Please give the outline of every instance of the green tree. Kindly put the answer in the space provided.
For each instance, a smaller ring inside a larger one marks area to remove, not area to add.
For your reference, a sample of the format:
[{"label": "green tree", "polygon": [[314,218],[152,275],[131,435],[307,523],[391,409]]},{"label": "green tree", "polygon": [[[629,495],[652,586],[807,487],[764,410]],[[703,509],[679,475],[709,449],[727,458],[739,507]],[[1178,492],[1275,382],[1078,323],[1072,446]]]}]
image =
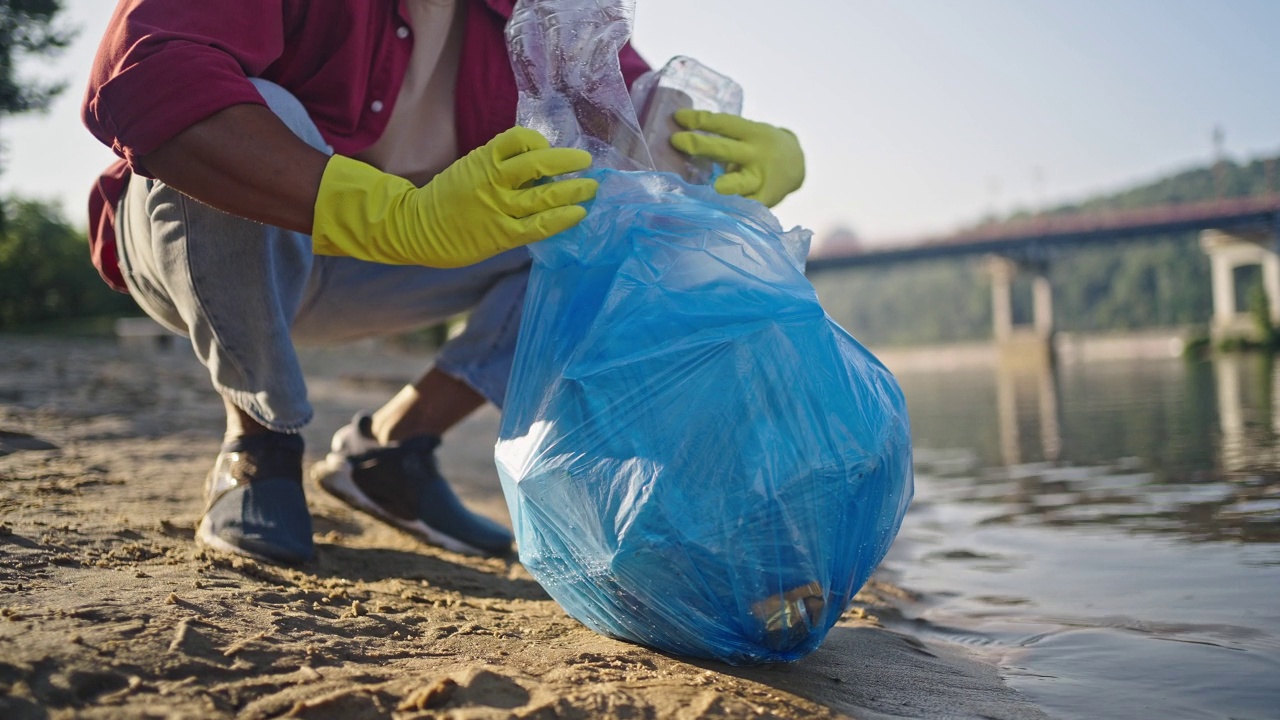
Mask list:
[{"label": "green tree", "polygon": [[[55,18],[62,10],[62,0],[0,0],[0,119],[17,114],[46,109],[53,98],[64,89],[66,83],[47,83],[19,78],[17,71],[18,61],[33,56],[50,56],[64,49],[70,42],[74,33],[54,25]],[[0,233],[4,230],[7,222],[3,202],[0,202]],[[0,141],[0,172],[3,172],[3,143]]]},{"label": "green tree", "polygon": [[48,56],[59,52],[69,44],[74,33],[54,24],[55,17],[63,10],[62,0],[0,0],[0,117],[45,109],[53,98],[65,87],[65,83],[45,83],[18,78],[17,63],[27,56]]},{"label": "green tree", "polygon": [[98,315],[124,314],[134,310],[131,297],[111,291],[100,279],[88,259],[87,239],[82,232],[69,225],[56,207],[46,203],[9,199],[2,202],[10,221],[0,234],[0,330],[32,327],[49,321]]}]

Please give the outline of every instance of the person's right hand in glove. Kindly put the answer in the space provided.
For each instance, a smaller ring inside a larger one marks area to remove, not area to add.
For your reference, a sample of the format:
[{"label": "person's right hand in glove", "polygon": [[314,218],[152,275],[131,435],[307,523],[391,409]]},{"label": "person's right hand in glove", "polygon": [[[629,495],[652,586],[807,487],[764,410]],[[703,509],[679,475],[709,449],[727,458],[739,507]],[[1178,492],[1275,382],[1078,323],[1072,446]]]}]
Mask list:
[{"label": "person's right hand in glove", "polygon": [[594,197],[598,183],[585,177],[533,185],[539,179],[587,169],[592,157],[583,150],[550,147],[545,137],[531,129],[516,126],[452,164],[422,188],[356,160],[336,155],[329,160],[321,180],[312,227],[313,249],[317,254],[349,256],[374,262],[448,268],[474,264],[509,249],[547,238],[578,224],[587,213],[579,204]]}]

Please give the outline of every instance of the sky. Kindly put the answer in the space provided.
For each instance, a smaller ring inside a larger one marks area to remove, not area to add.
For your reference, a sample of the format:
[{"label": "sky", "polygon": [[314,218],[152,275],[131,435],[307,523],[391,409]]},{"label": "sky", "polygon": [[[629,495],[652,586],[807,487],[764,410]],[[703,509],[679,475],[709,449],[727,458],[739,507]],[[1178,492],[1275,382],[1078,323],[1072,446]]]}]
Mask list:
[{"label": "sky", "polygon": [[[1227,155],[1238,160],[1280,152],[1280,7],[1275,0],[641,0],[636,0],[635,47],[654,66],[683,53],[737,80],[745,90],[744,116],[793,129],[808,158],[806,184],[775,210],[785,225],[804,225],[821,234],[845,225],[871,244],[948,231],[992,213],[1044,206],[1116,189],[1212,160],[1214,127],[1223,128]],[[0,191],[61,201],[72,221],[84,226],[84,202],[93,179],[115,157],[84,130],[78,117],[87,69],[114,4],[109,0],[68,0],[65,21],[81,30],[73,48],[57,59],[24,68],[29,75],[65,79],[70,87],[46,115],[6,119],[0,129],[5,148]]]}]

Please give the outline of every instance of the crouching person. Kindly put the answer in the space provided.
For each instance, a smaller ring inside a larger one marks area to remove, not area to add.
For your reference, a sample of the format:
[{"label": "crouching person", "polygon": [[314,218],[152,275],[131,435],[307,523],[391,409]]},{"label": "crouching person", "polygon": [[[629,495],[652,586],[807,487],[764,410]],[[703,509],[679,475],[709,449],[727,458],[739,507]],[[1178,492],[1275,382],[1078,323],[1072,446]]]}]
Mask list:
[{"label": "crouching person", "polygon": [[[525,246],[578,224],[597,188],[593,179],[556,177],[588,168],[591,158],[585,151],[551,147],[538,132],[514,126],[517,92],[503,33],[515,0],[225,0],[212,4],[179,0],[120,0],[95,58],[82,112],[88,129],[122,158],[101,177],[90,200],[92,257],[104,278],[167,328],[188,337],[226,407],[226,436],[206,483],[206,505],[197,540],[213,548],[282,563],[301,563],[312,555],[312,530],[302,484],[302,429],[313,417],[294,343],[337,343],[428,326],[463,311],[470,313],[465,332],[447,343],[425,375],[380,407],[335,432],[330,454],[313,469],[322,488],[359,509],[433,544],[461,552],[498,556],[511,550],[509,530],[464,508],[436,467],[435,454],[444,433],[486,402],[503,404],[530,262]],[[758,191],[779,158],[760,142],[781,139],[785,132],[754,124],[749,137],[717,144],[686,132],[682,150],[742,165],[755,180],[727,189],[745,195]],[[628,83],[649,69],[628,45],[619,60]]]}]

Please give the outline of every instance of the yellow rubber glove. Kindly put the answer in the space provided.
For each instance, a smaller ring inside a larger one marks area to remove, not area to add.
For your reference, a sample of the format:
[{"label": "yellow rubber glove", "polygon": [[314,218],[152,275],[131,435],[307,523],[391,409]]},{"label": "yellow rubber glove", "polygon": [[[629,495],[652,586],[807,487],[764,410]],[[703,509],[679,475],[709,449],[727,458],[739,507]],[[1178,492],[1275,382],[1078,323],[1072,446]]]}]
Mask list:
[{"label": "yellow rubber glove", "polygon": [[313,222],[313,247],[316,254],[348,256],[381,263],[451,268],[474,264],[509,249],[547,238],[578,224],[587,213],[579,204],[594,197],[598,184],[595,180],[578,178],[525,187],[538,179],[586,169],[592,161],[589,153],[579,149],[551,148],[545,137],[531,129],[517,127],[506,131],[452,164],[422,188],[351,158],[334,155],[325,168],[315,206]]},{"label": "yellow rubber glove", "polygon": [[678,150],[692,156],[707,158],[727,166],[727,172],[716,180],[714,188],[722,194],[742,195],[771,207],[802,185],[805,174],[804,154],[795,135],[788,130],[744,119],[734,115],[687,109],[675,111],[673,120],[688,131],[707,131],[716,135],[708,135],[695,132],[678,132],[671,135],[671,144]]}]

